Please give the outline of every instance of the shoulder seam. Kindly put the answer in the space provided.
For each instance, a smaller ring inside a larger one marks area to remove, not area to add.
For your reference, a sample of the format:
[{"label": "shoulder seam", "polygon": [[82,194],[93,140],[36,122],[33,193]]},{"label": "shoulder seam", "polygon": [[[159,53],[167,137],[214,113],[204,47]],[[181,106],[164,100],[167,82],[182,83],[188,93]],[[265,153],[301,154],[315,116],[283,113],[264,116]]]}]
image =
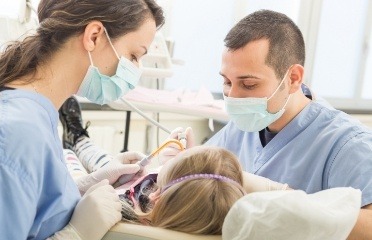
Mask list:
[{"label": "shoulder seam", "polygon": [[330,174],[330,173],[332,169],[334,162],[336,159],[339,153],[348,142],[359,135],[363,134],[365,132],[359,131],[354,135],[350,136],[339,149],[332,160],[332,162],[330,164],[329,169],[327,173],[327,180],[326,178],[327,182],[327,188],[329,188],[329,180],[328,182]]}]

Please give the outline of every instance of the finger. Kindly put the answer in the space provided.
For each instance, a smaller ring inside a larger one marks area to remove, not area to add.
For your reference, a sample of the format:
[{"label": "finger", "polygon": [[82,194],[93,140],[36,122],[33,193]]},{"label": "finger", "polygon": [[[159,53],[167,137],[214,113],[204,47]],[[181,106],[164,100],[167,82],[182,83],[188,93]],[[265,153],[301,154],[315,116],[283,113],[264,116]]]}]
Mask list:
[{"label": "finger", "polygon": [[115,214],[115,215],[114,222],[115,220],[114,224],[120,221],[122,218],[121,209],[119,212],[118,210]]},{"label": "finger", "polygon": [[115,173],[117,177],[120,177],[121,175],[128,174],[134,174],[140,171],[140,166],[137,164],[121,164],[115,169]]},{"label": "finger", "polygon": [[132,151],[130,152],[126,152],[117,154],[115,158],[117,160],[122,163],[135,163],[147,156],[146,155],[140,152]]},{"label": "finger", "polygon": [[173,130],[168,138],[173,139],[178,139],[178,133],[182,133],[183,132],[183,128],[181,127],[177,127],[177,128]]},{"label": "finger", "polygon": [[195,137],[193,131],[191,127],[187,127],[189,128],[186,128],[185,132],[187,140],[187,148],[190,148],[195,146]]},{"label": "finger", "polygon": [[168,147],[170,148],[167,148],[161,151],[161,156],[164,157],[173,157],[177,155],[181,150],[178,148],[174,148]]},{"label": "finger", "polygon": [[161,151],[162,153],[165,149],[169,149],[168,148],[181,150],[179,145],[175,143],[169,143],[165,146],[167,147],[165,148]]}]

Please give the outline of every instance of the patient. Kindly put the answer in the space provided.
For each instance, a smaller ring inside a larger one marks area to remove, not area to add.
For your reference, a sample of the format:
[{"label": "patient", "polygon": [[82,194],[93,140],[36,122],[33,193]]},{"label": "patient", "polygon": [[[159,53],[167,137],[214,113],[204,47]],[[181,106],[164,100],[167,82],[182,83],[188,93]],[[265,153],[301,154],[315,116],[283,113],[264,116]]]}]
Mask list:
[{"label": "patient", "polygon": [[221,148],[200,146],[189,149],[180,154],[175,158],[166,163],[160,171],[156,180],[156,174],[150,174],[141,182],[134,184],[131,189],[122,195],[123,203],[123,220],[140,223],[144,223],[149,225],[188,233],[199,234],[221,234],[223,221],[229,210],[236,201],[245,195],[245,191],[243,188],[243,177],[242,170],[236,157],[230,152]]},{"label": "patient", "polygon": [[[235,155],[228,151],[221,148],[200,146],[186,150],[170,161],[166,162],[158,174],[154,173],[142,176],[138,174],[137,179],[120,196],[123,207],[122,213],[123,221],[149,225],[193,234],[218,235],[222,234],[222,227],[224,219],[229,210],[235,202],[246,194],[254,191],[267,190],[267,186],[272,190],[287,189],[287,185],[280,184],[258,176],[243,172],[241,167]],[[65,161],[72,176],[77,183],[79,190],[83,193],[87,187],[86,183],[91,181],[84,180],[89,176],[119,161],[93,144],[89,137],[87,129],[82,127],[80,108],[75,98],[67,100],[60,110],[60,118],[63,124],[64,129],[63,146],[71,149],[64,152]],[[137,154],[132,152],[119,154],[120,159],[126,154]],[[132,158],[141,159],[140,153]]]}]

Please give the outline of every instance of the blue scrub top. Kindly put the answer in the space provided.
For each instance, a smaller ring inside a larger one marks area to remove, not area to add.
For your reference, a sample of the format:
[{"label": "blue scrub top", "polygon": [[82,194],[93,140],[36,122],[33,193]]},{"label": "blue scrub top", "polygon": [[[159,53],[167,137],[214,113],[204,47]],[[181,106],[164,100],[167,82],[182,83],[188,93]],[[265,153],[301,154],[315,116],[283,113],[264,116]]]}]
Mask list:
[{"label": "blue scrub top", "polygon": [[312,193],[322,190],[337,187],[353,187],[362,191],[362,207],[372,203],[372,131],[355,119],[341,111],[336,110],[329,106],[312,101],[263,148],[258,132],[249,133],[240,130],[231,121],[208,141],[206,145],[218,146],[226,148],[237,155],[242,166],[245,171],[259,175],[281,183],[288,183],[290,187]]},{"label": "blue scrub top", "polygon": [[63,160],[62,147],[57,131],[58,113],[50,101],[41,95],[21,90],[7,90],[0,92],[0,181],[1,185],[0,192],[0,239],[45,239],[61,229],[68,224],[74,209],[80,198],[79,190],[69,174]]}]

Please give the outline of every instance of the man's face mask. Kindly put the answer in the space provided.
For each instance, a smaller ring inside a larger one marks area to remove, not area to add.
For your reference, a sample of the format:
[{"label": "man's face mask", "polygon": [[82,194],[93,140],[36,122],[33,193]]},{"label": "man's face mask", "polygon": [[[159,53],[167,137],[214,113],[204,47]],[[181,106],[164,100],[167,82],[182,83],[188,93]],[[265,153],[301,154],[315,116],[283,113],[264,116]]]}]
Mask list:
[{"label": "man's face mask", "polygon": [[119,60],[115,75],[110,77],[106,75],[100,73],[99,69],[93,65],[92,57],[89,51],[88,53],[91,64],[88,69],[86,74],[78,90],[77,95],[84,97],[93,102],[102,105],[114,101],[118,99],[134,88],[137,84],[140,78],[142,71],[130,61],[124,57],[119,57],[119,56],[111,41],[109,37],[106,29],[104,29],[109,42],[116,55]]},{"label": "man's face mask", "polygon": [[254,132],[262,130],[281,117],[285,111],[285,107],[289,101],[290,95],[288,96],[287,100],[281,110],[276,113],[269,113],[267,110],[268,99],[269,101],[275,94],[277,92],[284,81],[289,71],[289,68],[285,75],[277,88],[274,92],[270,97],[256,98],[236,98],[228,97],[224,96],[224,100],[227,113],[231,119],[236,125],[240,130],[248,132]]}]

